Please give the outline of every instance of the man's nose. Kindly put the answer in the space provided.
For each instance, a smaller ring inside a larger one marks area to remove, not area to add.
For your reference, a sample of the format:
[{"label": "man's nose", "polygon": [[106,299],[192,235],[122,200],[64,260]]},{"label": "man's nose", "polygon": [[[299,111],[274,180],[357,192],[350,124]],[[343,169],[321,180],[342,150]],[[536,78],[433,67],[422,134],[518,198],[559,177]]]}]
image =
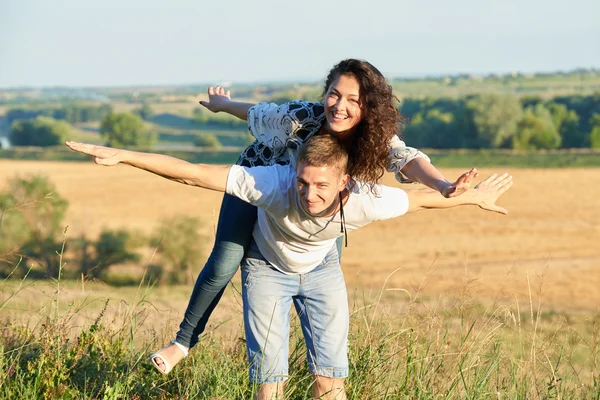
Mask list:
[{"label": "man's nose", "polygon": [[316,190],[313,188],[309,186],[305,188],[305,197],[307,200],[308,201],[312,202],[316,197]]}]

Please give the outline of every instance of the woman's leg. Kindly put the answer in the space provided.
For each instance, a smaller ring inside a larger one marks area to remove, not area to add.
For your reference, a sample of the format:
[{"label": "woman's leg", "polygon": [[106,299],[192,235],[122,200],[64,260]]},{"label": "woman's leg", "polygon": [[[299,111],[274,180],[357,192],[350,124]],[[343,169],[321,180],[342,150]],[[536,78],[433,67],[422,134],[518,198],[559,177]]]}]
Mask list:
[{"label": "woman's leg", "polygon": [[196,282],[176,338],[177,342],[189,348],[193,347],[198,341],[198,337],[204,330],[207,322],[215,307],[219,301],[227,285],[236,272],[251,240],[257,214],[256,207],[244,202],[236,197],[225,194],[221,206],[215,241],[211,254],[199,276]]},{"label": "woman's leg", "polygon": [[[207,322],[212,312],[219,301],[227,285],[237,270],[246,250],[252,240],[252,234],[256,220],[256,207],[242,201],[235,197],[225,194],[221,206],[214,247],[208,260],[200,274],[196,282],[185,313],[176,337],[176,342],[189,349],[197,343],[199,335],[204,331]],[[183,351],[174,344],[170,344],[152,356],[153,364],[164,373],[168,372],[164,361],[168,361],[169,365],[173,367],[185,356]]]}]

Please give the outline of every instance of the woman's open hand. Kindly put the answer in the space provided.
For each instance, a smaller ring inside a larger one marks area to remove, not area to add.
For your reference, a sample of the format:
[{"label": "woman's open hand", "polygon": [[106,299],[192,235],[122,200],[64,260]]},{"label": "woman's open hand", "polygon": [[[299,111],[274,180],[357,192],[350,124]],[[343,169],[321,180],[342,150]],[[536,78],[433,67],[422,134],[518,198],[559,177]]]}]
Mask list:
[{"label": "woman's open hand", "polygon": [[210,86],[207,91],[209,99],[208,101],[200,101],[199,103],[206,108],[212,112],[217,113],[224,110],[223,106],[231,101],[231,94],[229,90],[225,90],[223,87],[219,86],[214,87]]}]

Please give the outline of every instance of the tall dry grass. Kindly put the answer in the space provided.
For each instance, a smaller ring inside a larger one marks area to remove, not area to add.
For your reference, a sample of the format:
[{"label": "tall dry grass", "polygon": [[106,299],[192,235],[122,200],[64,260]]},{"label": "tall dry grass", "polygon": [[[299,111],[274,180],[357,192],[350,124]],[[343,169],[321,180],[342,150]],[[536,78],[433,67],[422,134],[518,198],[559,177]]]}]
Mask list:
[{"label": "tall dry grass", "polygon": [[[427,298],[418,290],[389,287],[389,279],[378,292],[371,293],[357,287],[351,295],[350,377],[346,380],[349,399],[466,399],[522,399],[545,398],[568,399],[600,399],[599,353],[600,349],[600,315],[594,314],[576,317],[548,312],[543,308],[539,289],[529,280],[529,301],[500,301],[485,305],[474,299],[469,280],[465,281],[461,292],[453,298]],[[250,399],[258,389],[247,380],[247,366],[239,309],[231,312],[237,329],[221,335],[218,327],[206,333],[197,347],[169,376],[163,377],[150,366],[148,356],[172,336],[174,325],[165,326],[155,317],[160,314],[150,298],[155,288],[140,283],[126,302],[110,300],[120,294],[95,296],[95,283],[81,289],[78,282],[63,282],[59,279],[51,282],[3,281],[0,311],[12,310],[10,320],[3,317],[0,347],[0,398],[143,399],[147,398],[222,399]],[[298,321],[294,319],[290,356],[290,375],[285,398],[309,399],[311,379],[305,365],[305,351]],[[33,290],[40,297],[51,296],[39,309],[25,309],[20,296]],[[239,303],[239,294],[232,289],[227,297]],[[20,314],[11,305],[21,306]]]}]

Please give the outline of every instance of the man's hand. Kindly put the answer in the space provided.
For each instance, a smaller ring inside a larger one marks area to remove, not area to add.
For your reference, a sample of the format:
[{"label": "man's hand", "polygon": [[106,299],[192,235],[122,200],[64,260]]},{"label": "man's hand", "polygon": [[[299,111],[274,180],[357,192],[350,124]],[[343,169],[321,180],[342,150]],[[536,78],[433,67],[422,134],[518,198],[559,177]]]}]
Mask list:
[{"label": "man's hand", "polygon": [[448,198],[455,197],[461,195],[470,189],[472,180],[478,176],[477,168],[472,168],[471,170],[461,175],[454,183],[450,183],[442,189],[441,193],[444,197]]},{"label": "man's hand", "polygon": [[481,208],[485,210],[496,212],[503,214],[508,214],[507,210],[495,204],[496,200],[513,185],[512,176],[510,176],[506,173],[500,175],[494,174],[489,177],[474,187],[474,194],[476,197],[476,204]]},{"label": "man's hand", "polygon": [[96,164],[107,166],[113,166],[123,161],[124,150],[101,146],[67,141],[66,146],[75,151],[92,156]]},{"label": "man's hand", "polygon": [[230,90],[226,91],[223,87],[219,86],[214,87],[214,89],[212,85],[208,89],[208,95],[209,99],[208,102],[204,101],[199,102],[202,106],[215,113],[222,111],[224,111],[224,107],[231,102],[231,95]]}]

